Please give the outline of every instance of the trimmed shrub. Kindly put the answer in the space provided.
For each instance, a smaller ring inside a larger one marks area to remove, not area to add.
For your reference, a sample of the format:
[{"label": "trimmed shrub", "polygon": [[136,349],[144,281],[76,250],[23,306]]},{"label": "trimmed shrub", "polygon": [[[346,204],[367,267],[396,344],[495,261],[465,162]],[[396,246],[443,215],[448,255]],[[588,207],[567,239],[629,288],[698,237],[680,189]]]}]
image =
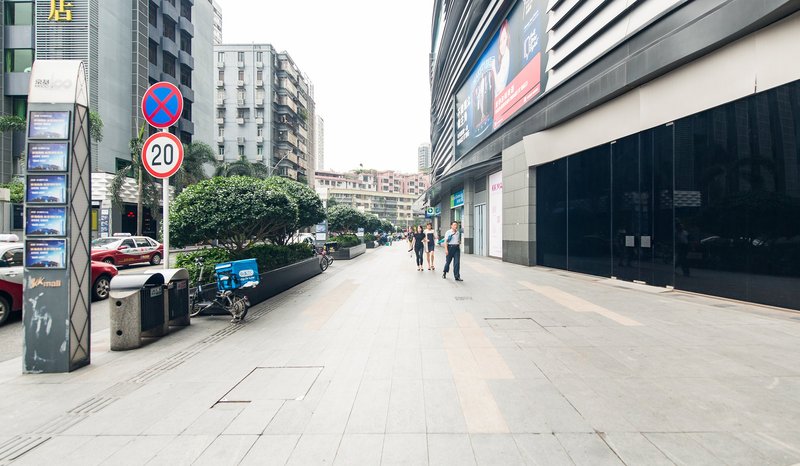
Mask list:
[{"label": "trimmed shrub", "polygon": [[355,235],[348,234],[346,235],[339,235],[331,238],[330,241],[332,242],[336,242],[339,248],[346,248],[355,246],[361,244],[361,240]]}]

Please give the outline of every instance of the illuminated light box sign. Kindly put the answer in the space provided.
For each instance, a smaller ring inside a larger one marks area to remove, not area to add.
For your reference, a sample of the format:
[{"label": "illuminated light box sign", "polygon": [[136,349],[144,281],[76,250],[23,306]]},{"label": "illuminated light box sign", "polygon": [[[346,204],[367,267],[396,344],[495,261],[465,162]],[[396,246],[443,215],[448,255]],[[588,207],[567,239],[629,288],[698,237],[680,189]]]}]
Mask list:
[{"label": "illuminated light box sign", "polygon": [[68,151],[68,143],[30,143],[28,148],[27,161],[27,167],[28,171],[66,171],[67,167]]},{"label": "illuminated light box sign", "polygon": [[66,175],[28,175],[28,183],[26,189],[26,202],[31,203],[54,204],[62,204],[66,203],[67,181]]},{"label": "illuminated light box sign", "polygon": [[41,111],[31,111],[28,124],[28,135],[29,139],[69,139],[70,112],[62,111],[53,111],[49,112]]},{"label": "illuminated light box sign", "polygon": [[25,266],[30,269],[61,269],[66,268],[67,248],[65,239],[27,239],[25,246]]},{"label": "illuminated light box sign", "polygon": [[67,216],[66,207],[32,207],[28,207],[25,228],[25,233],[29,236],[66,236],[66,222]]}]

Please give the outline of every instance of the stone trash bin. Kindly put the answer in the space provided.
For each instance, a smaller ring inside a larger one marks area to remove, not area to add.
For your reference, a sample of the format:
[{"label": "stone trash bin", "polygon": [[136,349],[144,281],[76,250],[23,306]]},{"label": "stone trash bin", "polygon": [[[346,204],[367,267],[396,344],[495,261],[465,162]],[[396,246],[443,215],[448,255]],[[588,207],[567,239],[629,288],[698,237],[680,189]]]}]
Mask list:
[{"label": "stone trash bin", "polygon": [[189,274],[187,270],[183,268],[175,268],[173,269],[162,269],[159,271],[164,277],[166,293],[165,298],[166,316],[169,326],[190,326],[189,305]]},{"label": "stone trash bin", "polygon": [[148,272],[139,274],[125,275],[118,275],[112,279],[110,286],[110,294],[108,302],[110,307],[110,342],[111,350],[115,351],[135,349],[141,346],[143,337],[159,337],[168,333],[169,325],[165,315],[164,276],[159,272]]}]

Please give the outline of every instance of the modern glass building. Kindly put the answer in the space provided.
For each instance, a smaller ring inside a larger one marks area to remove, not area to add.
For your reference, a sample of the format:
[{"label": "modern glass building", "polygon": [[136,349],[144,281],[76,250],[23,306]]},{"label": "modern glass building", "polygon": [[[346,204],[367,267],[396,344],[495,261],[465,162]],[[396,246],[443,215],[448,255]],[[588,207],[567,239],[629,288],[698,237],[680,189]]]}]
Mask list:
[{"label": "modern glass building", "polygon": [[550,267],[785,307],[800,309],[800,66],[794,58],[800,38],[800,2],[788,0],[663,0],[591,2],[530,0],[496,1],[437,0],[434,9],[431,59],[433,187],[428,193],[428,204],[441,208],[440,224],[462,221],[466,252],[497,257],[509,262]]}]

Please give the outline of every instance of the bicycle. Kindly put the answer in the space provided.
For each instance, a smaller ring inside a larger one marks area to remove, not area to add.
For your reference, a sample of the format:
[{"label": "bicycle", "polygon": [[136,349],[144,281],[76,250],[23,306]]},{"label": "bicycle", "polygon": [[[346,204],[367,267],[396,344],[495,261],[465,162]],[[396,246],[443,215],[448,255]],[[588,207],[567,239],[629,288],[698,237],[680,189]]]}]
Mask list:
[{"label": "bicycle", "polygon": [[221,315],[230,314],[232,318],[231,322],[239,323],[244,321],[250,306],[249,299],[240,290],[256,287],[259,281],[251,281],[240,284],[239,278],[231,272],[220,272],[216,273],[218,279],[229,280],[232,285],[232,289],[220,290],[218,283],[214,284],[215,290],[213,298],[207,300],[203,299],[210,289],[205,290],[202,281],[204,269],[204,261],[201,257],[194,262],[199,269],[197,281],[198,284],[193,293],[190,293],[189,305],[190,317],[195,317],[201,315]]},{"label": "bicycle", "polygon": [[334,260],[332,256],[328,254],[328,252],[325,248],[321,247],[314,247],[314,256],[320,256],[320,267],[323,272],[327,270],[328,267],[332,264]]}]

